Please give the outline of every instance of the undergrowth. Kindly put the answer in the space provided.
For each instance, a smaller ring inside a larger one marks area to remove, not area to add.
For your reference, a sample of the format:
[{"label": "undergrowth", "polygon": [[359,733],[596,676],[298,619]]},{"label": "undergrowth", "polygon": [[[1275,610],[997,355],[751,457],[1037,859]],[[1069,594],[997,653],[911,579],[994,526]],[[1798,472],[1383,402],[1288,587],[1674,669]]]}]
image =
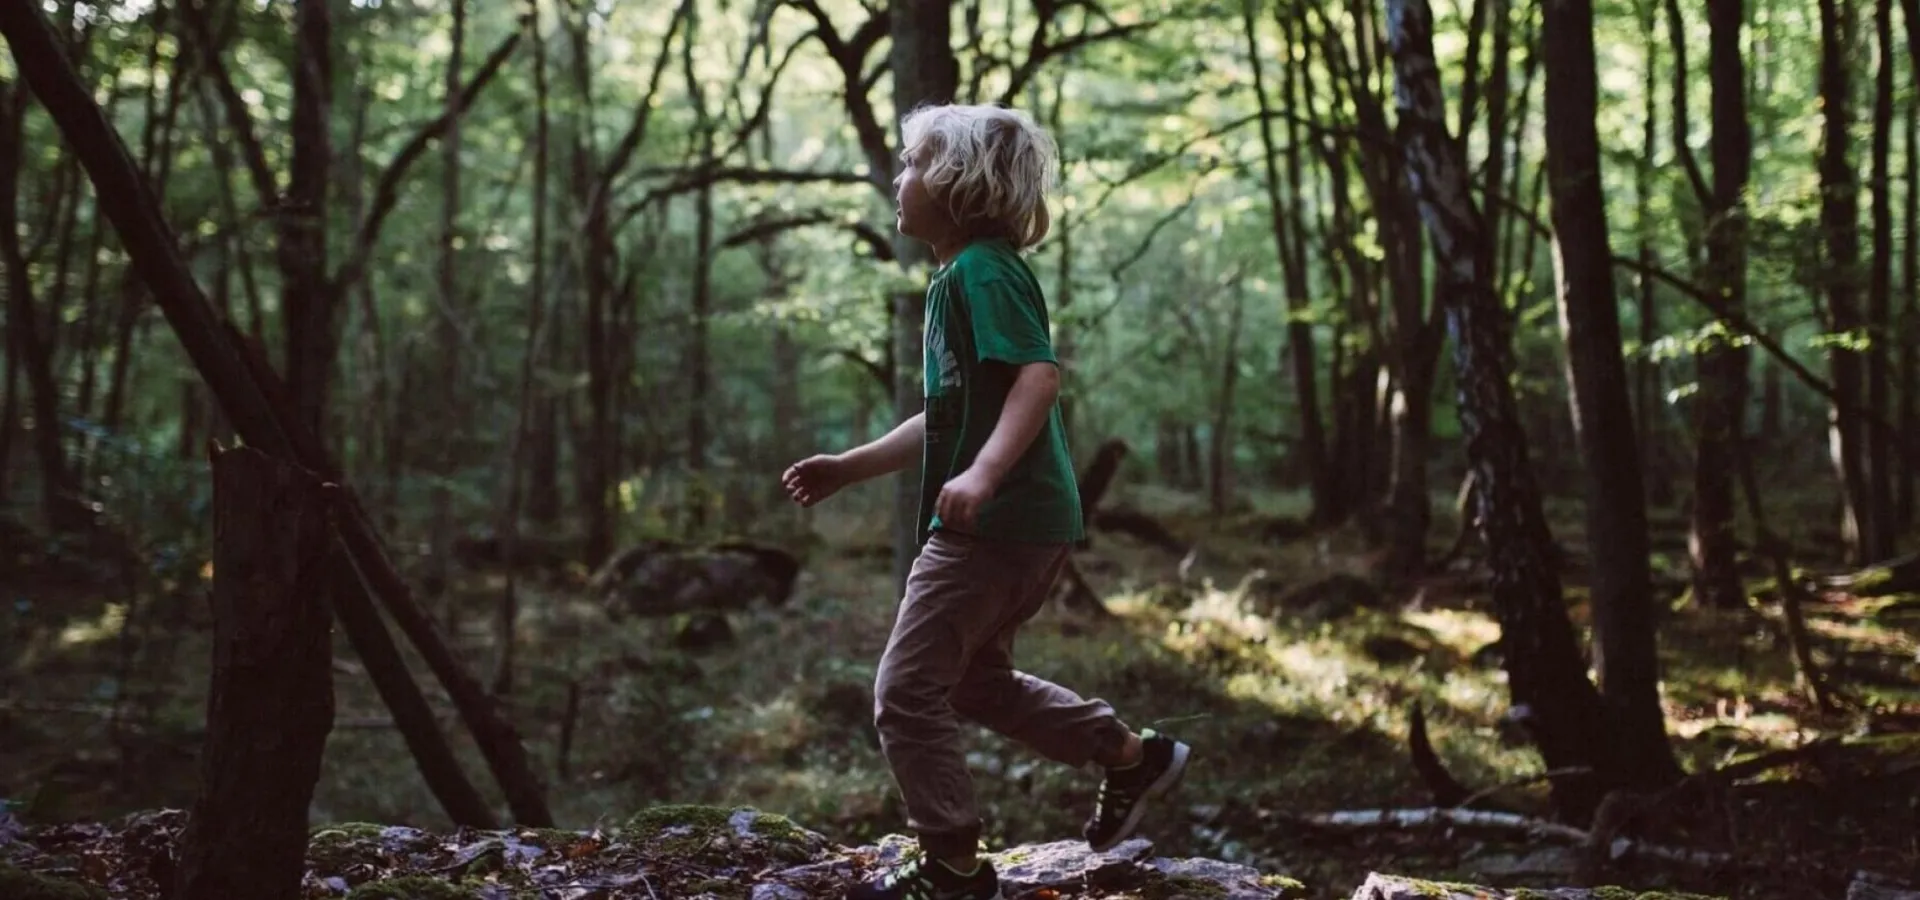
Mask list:
[{"label": "undergrowth", "polygon": [[[1199,753],[1176,805],[1149,829],[1158,853],[1217,857],[1291,875],[1340,897],[1371,868],[1473,879],[1476,862],[1500,849],[1418,835],[1365,841],[1300,831],[1275,815],[1430,803],[1407,759],[1410,713],[1422,709],[1438,755],[1461,781],[1476,787],[1522,781],[1540,770],[1539,757],[1501,726],[1508,702],[1504,675],[1486,652],[1499,632],[1472,577],[1444,573],[1385,603],[1287,608],[1292,590],[1336,574],[1366,575],[1369,557],[1357,536],[1345,531],[1279,541],[1260,539],[1260,525],[1298,507],[1297,497],[1273,498],[1214,522],[1181,495],[1136,490],[1129,499],[1199,546],[1194,564],[1123,537],[1100,534],[1078,561],[1114,616],[1099,618],[1051,606],[1022,633],[1015,659],[1027,671],[1113,703],[1128,724],[1177,733]],[[562,828],[612,827],[652,804],[753,805],[850,844],[902,830],[904,821],[871,724],[871,680],[894,612],[876,504],[847,503],[844,512],[811,512],[805,570],[788,605],[729,614],[734,642],[698,653],[673,646],[686,617],[610,622],[567,578],[521,579],[516,680],[505,703],[540,770]],[[124,598],[50,587],[6,621],[11,656],[0,726],[0,794],[34,819],[101,819],[135,808],[189,805],[206,677],[208,622],[192,588],[127,603]],[[1778,634],[1755,617],[1675,607],[1662,625],[1665,704],[1676,751],[1689,771],[1847,728],[1810,710]],[[314,822],[371,821],[441,829],[446,824],[344,637],[336,647],[337,716],[312,808]],[[991,845],[1077,836],[1098,778],[1048,762],[994,736],[970,730],[965,741]],[[1812,609],[1825,661],[1840,653],[1916,658],[1920,620],[1876,620],[1869,605],[1839,603]],[[474,672],[492,672],[500,573],[468,573],[433,610]],[[424,665],[409,659],[471,776],[495,796],[483,763]],[[1912,666],[1906,682],[1858,686],[1874,703],[1913,705]],[[1536,781],[1495,794],[1504,806],[1542,812],[1546,789]],[[1567,575],[1570,615],[1584,627],[1587,613],[1577,567]],[[1555,524],[1564,545],[1579,542],[1577,522]],[[1452,535],[1444,521],[1433,530],[1436,556]]]}]

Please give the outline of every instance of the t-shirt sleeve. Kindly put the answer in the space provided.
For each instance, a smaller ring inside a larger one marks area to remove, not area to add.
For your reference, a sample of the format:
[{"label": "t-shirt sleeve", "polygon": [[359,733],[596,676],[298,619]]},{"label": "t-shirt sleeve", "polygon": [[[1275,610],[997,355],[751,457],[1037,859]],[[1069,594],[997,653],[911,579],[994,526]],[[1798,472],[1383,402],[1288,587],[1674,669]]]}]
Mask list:
[{"label": "t-shirt sleeve", "polygon": [[1042,362],[1058,363],[1049,334],[1043,300],[1030,289],[1003,278],[968,279],[963,287],[970,317],[978,361],[996,361],[1014,365]]}]

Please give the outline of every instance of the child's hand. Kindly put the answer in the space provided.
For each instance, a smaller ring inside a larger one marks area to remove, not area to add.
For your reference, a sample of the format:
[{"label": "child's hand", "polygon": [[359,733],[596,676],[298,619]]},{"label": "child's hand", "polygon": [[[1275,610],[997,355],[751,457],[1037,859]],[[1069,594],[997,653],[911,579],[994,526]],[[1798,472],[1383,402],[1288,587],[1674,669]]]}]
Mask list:
[{"label": "child's hand", "polygon": [[852,474],[843,460],[839,456],[822,454],[814,456],[793,464],[783,475],[782,483],[793,501],[804,507],[809,507],[828,498],[852,481]]},{"label": "child's hand", "polygon": [[973,528],[979,510],[993,495],[997,487],[994,477],[975,465],[945,484],[936,502],[936,512],[943,523],[951,523],[963,529]]}]

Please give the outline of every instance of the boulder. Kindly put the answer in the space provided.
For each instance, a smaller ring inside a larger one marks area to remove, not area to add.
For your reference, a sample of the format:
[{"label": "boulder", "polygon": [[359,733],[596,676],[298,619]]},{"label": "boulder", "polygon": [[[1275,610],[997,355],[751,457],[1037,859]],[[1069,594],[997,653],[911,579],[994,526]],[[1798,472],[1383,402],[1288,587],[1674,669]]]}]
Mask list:
[{"label": "boulder", "polygon": [[1350,900],[1623,900],[1726,900],[1722,898],[1674,892],[1651,893],[1626,890],[1615,887],[1543,889],[1523,888],[1508,890],[1470,884],[1443,882],[1376,873],[1372,873],[1352,896]]},{"label": "boulder", "polygon": [[598,600],[611,616],[661,617],[683,612],[739,610],[758,602],[780,607],[789,599],[800,568],[798,559],[782,549],[738,542],[693,547],[656,538],[616,554],[594,574],[588,584],[588,594]]}]

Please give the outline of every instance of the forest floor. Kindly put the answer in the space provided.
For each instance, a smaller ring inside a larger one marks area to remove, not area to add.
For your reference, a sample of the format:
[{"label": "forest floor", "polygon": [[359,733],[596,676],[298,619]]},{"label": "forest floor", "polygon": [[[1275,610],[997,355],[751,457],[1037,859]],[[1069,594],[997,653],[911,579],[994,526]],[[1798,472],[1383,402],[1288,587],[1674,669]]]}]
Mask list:
[{"label": "forest floor", "polygon": [[[1183,578],[1180,556],[1102,533],[1078,563],[1114,615],[1104,618],[1051,605],[1024,632],[1016,652],[1022,668],[1113,703],[1130,724],[1177,733],[1199,754],[1181,792],[1146,828],[1157,853],[1238,861],[1306,883],[1313,898],[1346,898],[1371,870],[1512,887],[1573,884],[1582,854],[1563,840],[1463,827],[1336,829],[1303,821],[1310,814],[1432,805],[1408,758],[1411,715],[1420,708],[1439,758],[1470,789],[1503,787],[1490,800],[1521,815],[1547,814],[1538,757],[1501,725],[1508,706],[1503,674],[1487,651],[1498,631],[1473,571],[1434,575],[1415,590],[1382,599],[1363,586],[1371,559],[1353,532],[1279,536],[1298,499],[1271,498],[1222,522],[1184,495],[1134,490],[1122,495],[1199,549]],[[685,617],[610,622],[572,576],[522,583],[512,715],[548,783],[559,826],[592,830],[659,804],[743,805],[778,813],[850,846],[902,830],[903,819],[871,725],[871,680],[892,619],[879,494],[806,515],[805,567],[789,603],[729,614],[733,641],[699,651],[674,646]],[[1876,716],[1821,714],[1801,690],[1770,599],[1747,611],[1709,612],[1673,599],[1661,630],[1669,733],[1689,773],[1830,738],[1841,747],[1802,755],[1700,805],[1648,812],[1634,833],[1656,843],[1731,855],[1719,865],[1676,865],[1632,857],[1605,865],[1598,882],[1750,898],[1840,896],[1852,871],[1920,872],[1920,754],[1910,733],[1920,726],[1920,612],[1910,601],[1826,595],[1809,610],[1819,660]],[[207,672],[208,612],[190,573],[158,594],[88,581],[83,568],[35,564],[0,582],[0,798],[24,822],[88,821],[191,802]],[[342,642],[335,657],[338,710],[312,809],[314,823],[361,821],[446,828],[358,662]],[[1052,764],[994,736],[969,731],[966,742],[992,846],[1075,837],[1098,782],[1092,773]],[[467,574],[442,609],[458,648],[477,672],[492,671],[499,572]],[[485,771],[438,686],[414,667],[473,775]],[[1670,514],[1655,524],[1661,566],[1685,557]],[[1577,552],[1565,576],[1570,615],[1584,626],[1586,613]],[[1565,547],[1581,546],[1577,524],[1557,514],[1555,532]],[[1452,534],[1437,503],[1436,553]],[[1754,589],[1768,599],[1771,581],[1755,570]]]}]

